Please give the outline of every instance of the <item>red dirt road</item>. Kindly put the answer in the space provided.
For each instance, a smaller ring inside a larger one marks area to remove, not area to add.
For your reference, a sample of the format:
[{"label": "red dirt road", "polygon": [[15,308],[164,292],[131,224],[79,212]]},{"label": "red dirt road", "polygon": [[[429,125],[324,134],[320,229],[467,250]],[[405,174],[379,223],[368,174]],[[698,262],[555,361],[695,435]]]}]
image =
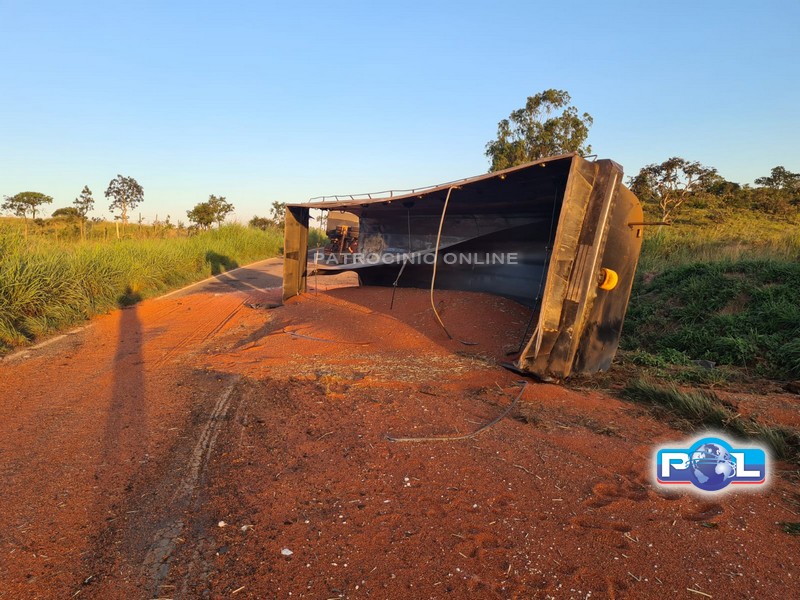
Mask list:
[{"label": "red dirt road", "polygon": [[520,391],[519,377],[496,365],[516,345],[529,316],[526,308],[486,295],[439,293],[443,318],[456,337],[477,345],[448,341],[429,313],[427,292],[400,289],[390,310],[390,288],[344,288],[309,294],[277,308],[280,263],[268,261],[219,277],[217,281],[101,317],[88,328],[0,364],[0,598],[692,598],[798,598],[800,543],[777,523],[798,520],[798,491],[789,466],[779,464],[770,490],[706,498],[655,491],[649,480],[653,445],[685,438],[641,408],[595,393],[530,382],[513,414],[482,434],[464,441],[405,443],[387,441],[386,436],[431,436],[471,432],[498,415]]}]

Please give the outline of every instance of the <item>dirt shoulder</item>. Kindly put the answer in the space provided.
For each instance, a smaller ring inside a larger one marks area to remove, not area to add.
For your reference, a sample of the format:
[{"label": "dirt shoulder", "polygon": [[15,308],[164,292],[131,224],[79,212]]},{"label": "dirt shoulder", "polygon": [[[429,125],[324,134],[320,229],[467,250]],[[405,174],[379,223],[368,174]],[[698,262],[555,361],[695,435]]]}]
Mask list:
[{"label": "dirt shoulder", "polygon": [[346,288],[308,294],[276,309],[279,290],[232,285],[233,289],[197,290],[115,312],[20,362],[0,363],[0,396],[5,417],[0,423],[0,511],[6,516],[0,535],[0,598],[263,597],[440,598],[446,597],[553,598],[781,598],[790,597],[800,560],[797,538],[787,535],[777,523],[797,520],[797,491],[789,477],[776,477],[770,489],[760,494],[730,494],[711,499],[654,491],[648,478],[653,444],[684,438],[644,409],[597,393],[529,382],[513,415],[473,439],[449,442],[395,443],[385,435],[424,436],[470,433],[499,414],[521,392],[519,377],[498,365],[530,318],[525,308],[491,296],[441,292],[443,318],[458,340],[449,340],[431,318],[425,291],[398,290],[391,310],[391,289]]}]

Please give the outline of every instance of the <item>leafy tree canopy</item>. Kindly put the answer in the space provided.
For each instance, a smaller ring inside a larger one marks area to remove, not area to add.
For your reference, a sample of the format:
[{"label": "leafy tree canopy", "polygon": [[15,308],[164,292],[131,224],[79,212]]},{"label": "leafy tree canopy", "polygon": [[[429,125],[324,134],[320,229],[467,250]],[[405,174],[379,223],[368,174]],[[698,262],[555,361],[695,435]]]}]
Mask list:
[{"label": "leafy tree canopy", "polygon": [[73,210],[75,210],[80,221],[80,227],[81,239],[85,240],[86,230],[86,223],[89,212],[93,209],[94,203],[94,199],[91,191],[88,186],[84,186],[84,187],[80,194],[73,202]]},{"label": "leafy tree canopy", "polygon": [[22,217],[27,219],[29,215],[32,219],[36,219],[37,212],[42,205],[52,203],[53,198],[44,194],[37,192],[25,191],[10,197],[6,196],[2,205],[2,209],[10,212],[16,216]]},{"label": "leafy tree canopy", "polygon": [[264,230],[268,229],[275,226],[275,224],[272,219],[265,217],[254,216],[248,223],[249,227]]},{"label": "leafy tree canopy", "polygon": [[759,187],[754,189],[751,200],[751,208],[772,214],[786,216],[796,212],[797,207],[800,207],[800,174],[789,171],[784,166],[777,166],[772,169],[770,175],[755,179],[754,183]]},{"label": "leafy tree canopy", "polygon": [[762,177],[755,179],[754,183],[757,185],[776,189],[792,191],[800,191],[800,174],[791,172],[782,166],[772,168],[770,176]]},{"label": "leafy tree canopy", "polygon": [[234,211],[234,206],[226,201],[226,198],[221,196],[210,195],[208,202],[214,215],[214,221],[220,226],[227,216],[229,214]]},{"label": "leafy tree canopy", "polygon": [[282,228],[285,220],[286,203],[276,201],[272,203],[271,212],[274,223]]},{"label": "leafy tree canopy", "polygon": [[729,181],[725,179],[717,174],[709,177],[705,187],[705,191],[712,195],[726,200],[730,200],[742,194],[743,187],[738,183]]},{"label": "leafy tree canopy", "polygon": [[491,161],[490,171],[497,171],[535,160],[543,157],[574,152],[585,155],[591,152],[591,146],[585,144],[593,119],[588,113],[579,114],[577,109],[570,105],[571,97],[567,92],[562,90],[549,89],[528,98],[524,108],[513,111],[508,118],[498,122],[497,138],[487,143],[485,154]]},{"label": "leafy tree canopy", "polygon": [[227,202],[225,197],[210,195],[208,201],[199,203],[194,208],[187,212],[188,219],[197,226],[202,229],[209,229],[215,222],[220,226],[227,216],[235,209],[233,205]]},{"label": "leafy tree canopy", "polygon": [[68,207],[58,208],[52,213],[52,217],[65,217],[70,220],[75,219],[82,218],[77,208],[73,206]]},{"label": "leafy tree canopy", "polygon": [[643,202],[657,204],[661,212],[662,221],[669,222],[674,214],[692,194],[705,190],[719,182],[716,169],[704,166],[696,161],[692,162],[679,157],[672,157],[659,164],[651,164],[643,167],[635,177],[630,178],[629,184],[631,189]]},{"label": "leafy tree canopy", "polygon": [[94,200],[92,193],[88,186],[85,185],[79,196],[74,200],[73,204],[81,218],[85,219],[90,211],[93,210]]},{"label": "leafy tree canopy", "polygon": [[116,178],[111,180],[105,193],[105,197],[113,199],[108,209],[113,212],[118,210],[124,226],[128,221],[128,213],[143,201],[143,188],[134,178],[123,176],[118,174]]},{"label": "leafy tree canopy", "polygon": [[215,220],[215,214],[208,202],[201,202],[194,206],[191,210],[187,211],[187,216],[190,222],[202,229],[209,229]]}]

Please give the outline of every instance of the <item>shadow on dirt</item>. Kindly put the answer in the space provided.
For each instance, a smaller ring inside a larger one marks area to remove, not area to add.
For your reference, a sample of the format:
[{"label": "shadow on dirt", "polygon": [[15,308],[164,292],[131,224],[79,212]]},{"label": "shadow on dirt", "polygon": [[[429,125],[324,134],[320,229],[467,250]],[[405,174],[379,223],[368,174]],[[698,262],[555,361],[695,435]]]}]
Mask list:
[{"label": "shadow on dirt", "polygon": [[119,461],[130,458],[129,454],[138,456],[147,450],[147,418],[145,380],[143,366],[144,361],[142,349],[143,341],[143,329],[135,303],[141,300],[140,295],[129,290],[120,299],[119,333],[113,368],[113,384],[102,450],[105,463],[112,469]]},{"label": "shadow on dirt", "polygon": [[235,273],[222,272],[214,275],[214,280],[192,289],[191,293],[226,293],[238,291],[248,292],[279,288],[282,284],[282,278],[262,271],[244,267],[236,269]]}]

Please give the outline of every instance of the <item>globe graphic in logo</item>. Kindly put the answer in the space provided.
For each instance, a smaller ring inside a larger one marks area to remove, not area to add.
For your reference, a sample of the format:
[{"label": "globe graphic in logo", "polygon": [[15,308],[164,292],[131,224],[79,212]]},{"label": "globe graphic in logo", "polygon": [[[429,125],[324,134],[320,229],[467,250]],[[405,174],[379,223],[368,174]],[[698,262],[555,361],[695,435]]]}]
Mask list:
[{"label": "globe graphic in logo", "polygon": [[690,470],[690,478],[695,485],[706,491],[713,491],[720,490],[728,484],[736,472],[736,465],[735,461],[727,449],[718,444],[706,442],[691,451],[689,464]]}]

